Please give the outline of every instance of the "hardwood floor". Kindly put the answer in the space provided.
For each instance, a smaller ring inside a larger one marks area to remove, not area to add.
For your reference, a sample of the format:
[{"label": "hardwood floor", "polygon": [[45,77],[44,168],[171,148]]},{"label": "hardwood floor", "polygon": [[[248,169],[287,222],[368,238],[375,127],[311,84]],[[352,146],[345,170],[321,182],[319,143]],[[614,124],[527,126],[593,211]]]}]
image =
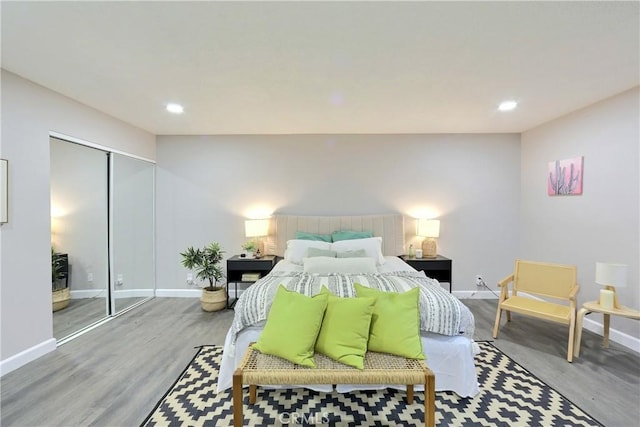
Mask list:
[{"label": "hardwood floor", "polygon": [[[1,378],[1,426],[132,426],[140,424],[194,356],[196,346],[204,344],[222,344],[233,317],[231,310],[214,313],[202,312],[198,299],[156,298],[61,346],[55,351]],[[640,393],[640,356],[614,343],[607,349],[601,348],[601,337],[587,331],[583,335],[582,356],[571,364],[566,361],[567,328],[551,323],[543,323],[514,315],[511,324],[502,326],[499,337],[494,344],[509,356],[605,425],[613,427],[638,425]],[[494,300],[464,300],[476,316],[476,340],[491,340],[496,304]]]},{"label": "hardwood floor", "polygon": [[[95,297],[91,298],[71,299],[69,305],[65,308],[53,313],[53,335],[58,341],[86,327],[107,317],[106,297]],[[129,297],[116,299],[116,310],[121,311],[143,300],[143,297]]]},{"label": "hardwood floor", "polygon": [[67,307],[59,311],[53,312],[53,334],[55,338],[59,340],[85,327],[106,317],[106,298],[102,297],[92,298],[72,299]]},{"label": "hardwood floor", "polygon": [[[580,358],[574,358],[572,364],[566,361],[568,333],[568,328],[562,325],[512,314],[512,320],[508,325],[504,314],[498,337],[493,343],[498,348],[537,377],[555,389],[607,427],[626,427],[640,425],[640,355],[612,341],[609,348],[602,348],[602,337],[586,330],[583,331]],[[463,300],[474,312],[477,327],[476,338],[493,340],[492,334],[497,304],[496,300]]]}]

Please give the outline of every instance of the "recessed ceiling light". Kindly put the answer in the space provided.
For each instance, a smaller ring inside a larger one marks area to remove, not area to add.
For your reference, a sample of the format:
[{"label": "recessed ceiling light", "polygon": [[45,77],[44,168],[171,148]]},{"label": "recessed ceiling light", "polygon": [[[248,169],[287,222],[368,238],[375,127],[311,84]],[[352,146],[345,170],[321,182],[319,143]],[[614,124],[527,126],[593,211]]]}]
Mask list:
[{"label": "recessed ceiling light", "polygon": [[180,114],[184,112],[184,107],[181,105],[173,103],[169,103],[171,104],[167,104],[166,108],[167,110],[168,111],[175,114]]},{"label": "recessed ceiling light", "polygon": [[518,105],[517,101],[509,100],[507,101],[503,101],[503,102],[499,104],[498,109],[501,111],[509,111],[514,110],[517,106]]}]

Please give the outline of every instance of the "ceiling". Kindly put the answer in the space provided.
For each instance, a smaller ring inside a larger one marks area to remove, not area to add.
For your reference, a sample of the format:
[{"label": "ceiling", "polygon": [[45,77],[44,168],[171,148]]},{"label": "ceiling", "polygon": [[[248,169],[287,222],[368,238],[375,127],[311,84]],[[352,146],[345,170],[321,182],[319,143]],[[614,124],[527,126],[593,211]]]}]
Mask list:
[{"label": "ceiling", "polygon": [[[461,133],[520,132],[640,84],[640,2],[305,2],[84,2],[2,2],[2,68],[157,135],[179,134],[418,133]],[[520,107],[509,113],[497,112],[497,104],[504,99],[516,99]],[[169,101],[184,104],[185,114],[172,115],[163,108]]]}]

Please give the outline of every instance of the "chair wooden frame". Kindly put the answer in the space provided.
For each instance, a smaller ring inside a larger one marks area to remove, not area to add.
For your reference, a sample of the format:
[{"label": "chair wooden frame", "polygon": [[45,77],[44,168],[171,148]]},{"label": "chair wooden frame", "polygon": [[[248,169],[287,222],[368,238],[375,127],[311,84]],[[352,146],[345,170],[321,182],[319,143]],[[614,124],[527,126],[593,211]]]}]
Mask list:
[{"label": "chair wooden frame", "polygon": [[[577,282],[577,270],[575,266],[516,260],[514,273],[501,280],[498,285],[501,289],[494,328],[493,337],[497,339],[502,311],[507,311],[507,321],[511,321],[511,312],[518,313],[537,318],[567,325],[569,329],[567,360],[572,363],[574,348],[574,341],[576,318],[576,296],[579,290],[579,286]],[[565,303],[556,303],[535,297],[550,298],[567,302]],[[510,295],[508,283],[513,283],[513,288]],[[522,296],[519,292],[525,294],[530,296]]]}]

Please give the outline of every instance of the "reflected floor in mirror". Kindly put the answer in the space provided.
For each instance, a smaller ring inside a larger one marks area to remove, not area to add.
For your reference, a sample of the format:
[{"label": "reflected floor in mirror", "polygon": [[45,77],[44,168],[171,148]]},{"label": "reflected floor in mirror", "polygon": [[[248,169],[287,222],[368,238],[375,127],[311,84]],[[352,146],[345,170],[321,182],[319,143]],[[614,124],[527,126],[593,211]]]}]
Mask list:
[{"label": "reflected floor in mirror", "polygon": [[107,315],[106,298],[102,297],[95,297],[93,298],[71,299],[67,307],[53,313],[53,333],[55,338],[59,340],[78,331],[83,328],[108,316]]},{"label": "reflected floor in mirror", "polygon": [[[69,305],[65,308],[53,313],[53,326],[54,338],[60,340],[102,319],[107,317],[106,299],[103,297],[96,297],[92,298],[71,299]],[[147,298],[145,297],[129,297],[127,298],[118,298],[115,302],[116,313],[125,309]]]}]

